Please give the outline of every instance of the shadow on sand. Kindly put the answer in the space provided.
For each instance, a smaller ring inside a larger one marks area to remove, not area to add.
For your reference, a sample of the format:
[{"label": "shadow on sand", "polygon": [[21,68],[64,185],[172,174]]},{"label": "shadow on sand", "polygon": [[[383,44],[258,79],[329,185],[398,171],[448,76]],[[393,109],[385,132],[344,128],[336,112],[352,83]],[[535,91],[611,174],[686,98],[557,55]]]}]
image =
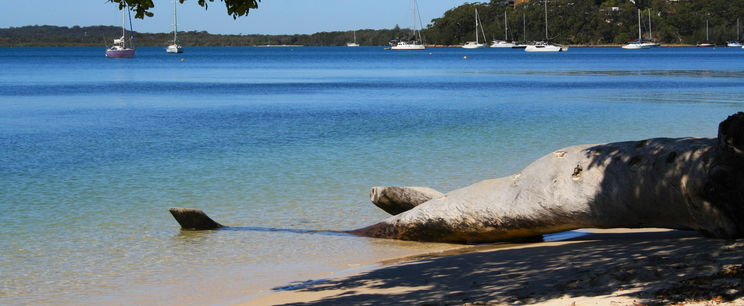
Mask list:
[{"label": "shadow on sand", "polygon": [[[277,288],[273,290],[312,294],[318,300],[289,304],[293,305],[434,304],[458,304],[474,302],[531,304],[563,297],[593,297],[612,294],[620,290],[620,296],[657,303],[680,302],[691,298],[728,301],[744,296],[741,280],[744,276],[741,270],[723,276],[722,266],[727,263],[741,263],[742,253],[741,241],[704,238],[691,231],[670,231],[668,232],[609,234],[591,234],[560,245],[530,244],[523,248],[507,249],[414,261],[380,269],[338,280],[312,281],[303,286]],[[738,291],[715,283],[716,274],[719,280],[738,279]]]}]

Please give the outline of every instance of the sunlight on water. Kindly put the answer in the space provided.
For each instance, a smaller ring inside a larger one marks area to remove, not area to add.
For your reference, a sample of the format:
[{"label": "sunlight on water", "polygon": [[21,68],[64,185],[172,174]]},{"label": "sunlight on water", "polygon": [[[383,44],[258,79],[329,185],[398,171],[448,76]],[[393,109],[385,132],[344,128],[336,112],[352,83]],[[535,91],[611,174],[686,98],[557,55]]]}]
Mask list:
[{"label": "sunlight on water", "polygon": [[[160,48],[142,48],[134,60],[103,59],[101,48],[0,48],[0,186],[0,250],[0,304],[158,303],[197,304],[224,302],[300,281],[329,277],[344,270],[410,254],[448,249],[451,245],[378,240],[341,235],[301,234],[297,230],[346,230],[368,225],[387,217],[368,201],[370,186],[391,185],[428,186],[446,192],[483,179],[504,176],[519,170],[540,156],[564,146],[655,137],[715,136],[718,122],[742,108],[744,53],[739,50],[656,49],[633,53],[615,49],[573,49],[567,54],[528,54],[513,50],[483,50],[437,49],[420,53],[395,53],[376,48],[305,48],[191,48],[178,58],[164,54]],[[166,210],[170,207],[200,207],[216,220],[239,229],[222,231],[182,232]]]}]

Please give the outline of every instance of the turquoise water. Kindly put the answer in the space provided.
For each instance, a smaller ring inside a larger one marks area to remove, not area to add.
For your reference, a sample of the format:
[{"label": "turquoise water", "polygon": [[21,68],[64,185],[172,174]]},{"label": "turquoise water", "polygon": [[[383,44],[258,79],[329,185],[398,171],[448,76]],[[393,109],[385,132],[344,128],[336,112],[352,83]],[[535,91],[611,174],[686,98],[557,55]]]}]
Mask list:
[{"label": "turquoise water", "polygon": [[[744,51],[740,49],[671,48],[631,51],[614,48],[573,48],[566,54],[530,54],[517,50],[469,50],[436,48],[421,52],[391,52],[378,47],[344,48],[189,48],[181,55],[168,55],[160,48],[139,48],[136,59],[104,59],[102,48],[0,48],[0,262],[0,304],[162,303],[169,304],[225,303],[295,281],[320,278],[387,258],[452,247],[447,245],[379,240],[339,235],[314,235],[264,229],[352,229],[380,221],[386,215],[368,202],[368,187],[382,185],[417,185],[448,191],[483,179],[509,175],[542,155],[568,145],[640,139],[650,137],[715,136],[718,123],[731,113],[744,110]],[[219,221],[242,229],[183,233],[167,212],[168,207],[199,207]]]}]

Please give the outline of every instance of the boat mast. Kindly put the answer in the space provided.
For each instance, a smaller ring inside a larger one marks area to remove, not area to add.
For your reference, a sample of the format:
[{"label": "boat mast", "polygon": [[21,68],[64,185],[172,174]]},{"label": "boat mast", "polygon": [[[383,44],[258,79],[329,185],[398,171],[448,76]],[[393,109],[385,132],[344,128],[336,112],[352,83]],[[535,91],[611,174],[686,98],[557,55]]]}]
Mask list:
[{"label": "boat mast", "polygon": [[642,42],[642,38],[641,21],[641,11],[642,10],[638,9],[638,34],[639,32],[638,41],[639,43]]},{"label": "boat mast", "polygon": [[737,36],[735,41],[739,41],[739,39],[741,39],[740,25],[740,21],[738,17],[737,20]]},{"label": "boat mast", "polygon": [[419,43],[423,43],[423,37],[422,39],[420,30],[418,30],[418,26],[417,21],[421,23],[420,17],[420,13],[418,11],[417,2],[416,0],[412,0],[413,20],[413,31],[414,39],[418,39]]},{"label": "boat mast", "polygon": [[545,21],[545,36],[546,42],[549,41],[548,28],[547,8],[547,0],[545,0],[544,3]]},{"label": "boat mast", "polygon": [[649,40],[652,41],[653,41],[652,33],[651,22],[651,8],[647,9],[649,10],[649,30],[648,28],[649,34]]},{"label": "boat mast", "polygon": [[126,9],[127,9],[129,23],[130,29],[130,48],[134,49],[135,47],[135,43],[133,27],[131,15],[131,9],[130,11],[127,5]]},{"label": "boat mast", "polygon": [[121,11],[121,23],[122,35],[122,39],[124,39],[126,35],[125,30],[125,16],[123,11]]},{"label": "boat mast", "polygon": [[706,19],[706,42],[710,41],[709,40],[709,32],[708,23],[708,19]]},{"label": "boat mast", "polygon": [[478,14],[477,13],[477,8],[476,11],[476,15],[480,29],[481,36],[484,38],[484,43],[487,42],[486,35],[485,37],[485,32],[482,26],[482,21],[481,23],[480,18]]},{"label": "boat mast", "polygon": [[174,15],[173,13],[174,19],[174,44],[178,45],[177,40],[177,24],[178,26],[177,19],[177,0],[174,0]]},{"label": "boat mast", "polygon": [[479,42],[478,28],[479,24],[478,19],[478,12],[476,7],[475,10],[475,14],[474,19],[475,17],[475,28],[476,44],[480,43]]},{"label": "boat mast", "polygon": [[523,38],[522,40],[526,42],[527,41],[526,36],[526,15],[523,9]]},{"label": "boat mast", "polygon": [[505,23],[505,41],[508,41],[508,29],[507,14],[506,9],[504,13]]}]

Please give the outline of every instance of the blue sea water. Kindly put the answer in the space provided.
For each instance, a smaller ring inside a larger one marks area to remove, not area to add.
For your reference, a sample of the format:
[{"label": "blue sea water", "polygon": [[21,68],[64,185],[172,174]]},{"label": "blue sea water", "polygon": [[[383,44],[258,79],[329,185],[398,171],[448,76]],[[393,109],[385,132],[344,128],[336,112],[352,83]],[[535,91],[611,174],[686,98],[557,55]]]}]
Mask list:
[{"label": "blue sea water", "polygon": [[[223,303],[299,280],[316,279],[388,258],[452,247],[447,245],[380,240],[340,235],[302,234],[271,229],[341,230],[362,227],[387,217],[367,200],[369,187],[383,185],[427,186],[444,191],[516,172],[540,156],[569,145],[641,139],[652,137],[715,137],[718,123],[734,112],[744,110],[744,50],[736,48],[663,48],[630,51],[617,48],[571,48],[567,53],[531,54],[516,50],[432,48],[422,52],[396,52],[377,47],[305,47],[283,48],[235,47],[193,48],[180,55],[167,55],[162,48],[139,48],[134,59],[106,59],[101,48],[0,48],[0,300],[0,304],[162,303],[169,304]],[[224,231],[182,232],[166,210],[170,207],[203,208],[213,219],[240,228]]]}]

